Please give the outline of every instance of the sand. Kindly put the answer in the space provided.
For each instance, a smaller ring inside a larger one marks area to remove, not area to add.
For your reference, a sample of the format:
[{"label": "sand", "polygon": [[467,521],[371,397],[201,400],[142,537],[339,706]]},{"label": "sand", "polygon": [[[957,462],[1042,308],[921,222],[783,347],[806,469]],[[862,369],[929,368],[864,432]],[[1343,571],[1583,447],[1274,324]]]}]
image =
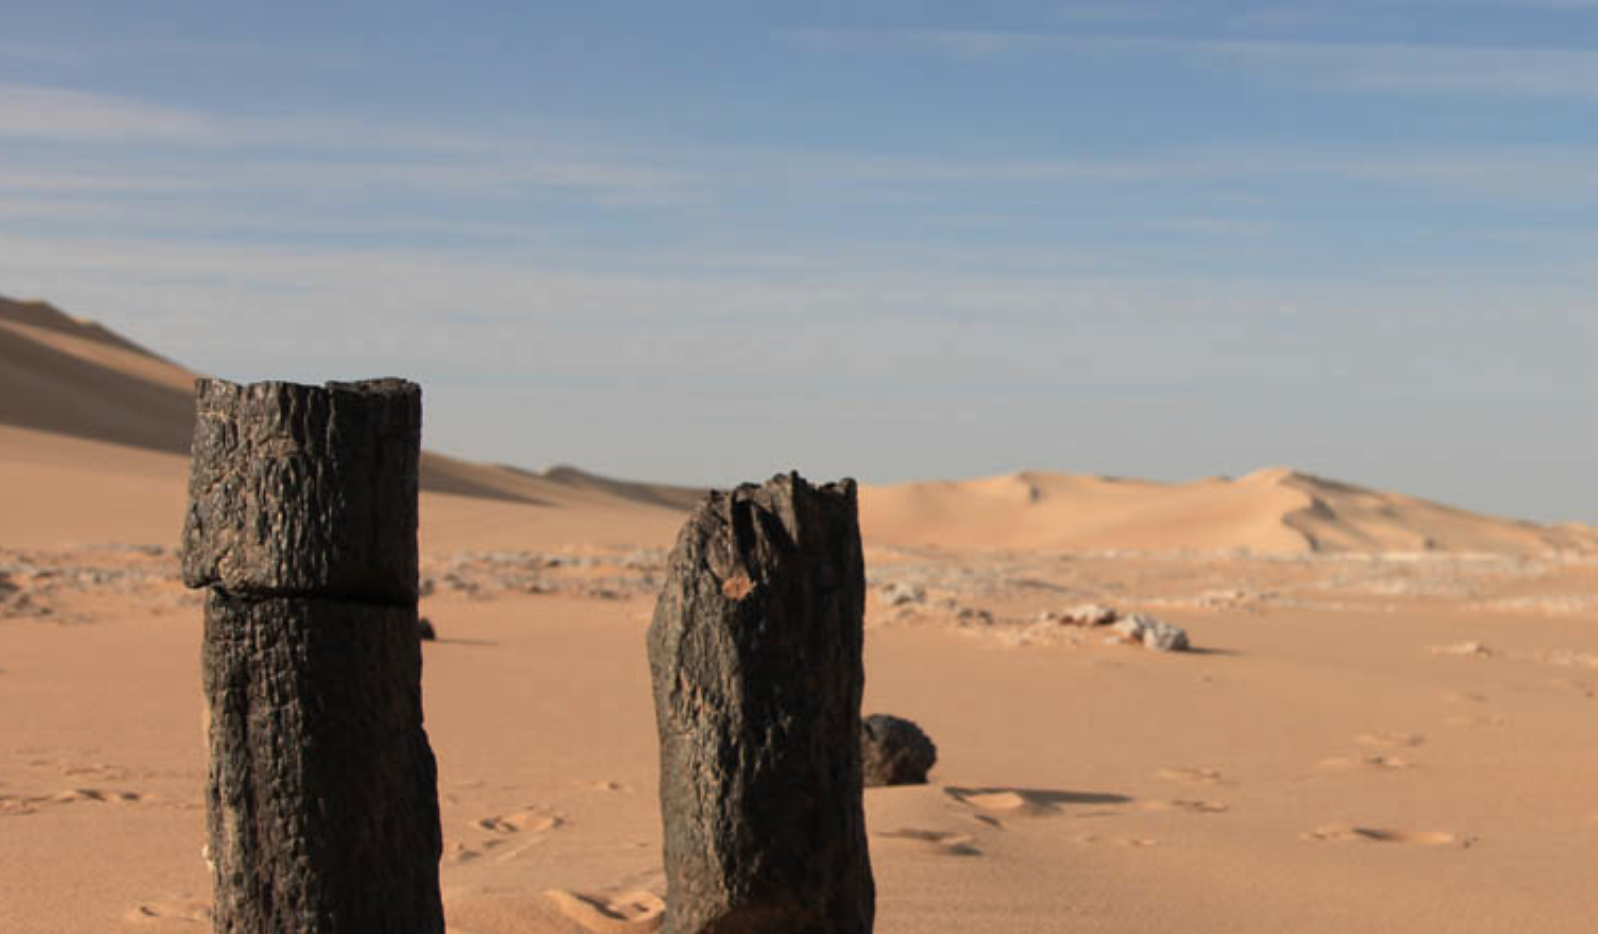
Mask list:
[{"label": "sand", "polygon": [[[1168,485],[1039,474],[866,490],[862,498],[869,578],[866,709],[915,719],[940,747],[930,785],[866,792],[880,932],[1423,932],[1590,931],[1598,900],[1586,878],[1598,848],[1598,566],[1585,529],[1529,526],[1275,469],[1240,478]],[[423,609],[441,638],[424,646],[427,725],[439,762],[445,853],[441,872],[451,932],[645,932],[659,928],[663,891],[653,723],[643,637],[686,492],[561,472],[534,474],[440,458],[444,473],[480,491],[423,493]],[[198,599],[178,584],[175,550],[187,469],[181,454],[93,435],[70,421],[0,429],[0,889],[0,932],[205,931],[210,882],[204,865]],[[1057,612],[1091,600],[1185,626],[1199,651],[1168,655],[1104,642],[1104,630],[1059,624]],[[100,363],[124,376],[156,359],[109,336]]]}]

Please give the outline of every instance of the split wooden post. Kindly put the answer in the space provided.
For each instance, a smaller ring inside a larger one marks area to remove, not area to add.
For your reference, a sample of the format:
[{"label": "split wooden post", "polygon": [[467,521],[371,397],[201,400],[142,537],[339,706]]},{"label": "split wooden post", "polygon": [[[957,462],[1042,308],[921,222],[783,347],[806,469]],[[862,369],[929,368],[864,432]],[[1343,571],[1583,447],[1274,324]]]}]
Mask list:
[{"label": "split wooden post", "polygon": [[660,786],[667,885],[666,934],[870,934],[876,900],[864,824],[860,738],[863,661],[864,569],[853,480],[813,488],[795,473],[709,496],[686,523],[669,560],[668,576],[647,638],[660,745]]}]

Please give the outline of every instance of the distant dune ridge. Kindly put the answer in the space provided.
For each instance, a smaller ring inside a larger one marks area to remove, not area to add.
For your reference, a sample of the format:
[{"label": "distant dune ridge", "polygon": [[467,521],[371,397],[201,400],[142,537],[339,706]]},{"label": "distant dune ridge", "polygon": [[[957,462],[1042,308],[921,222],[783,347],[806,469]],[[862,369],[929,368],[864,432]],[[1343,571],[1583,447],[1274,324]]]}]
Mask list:
[{"label": "distant dune ridge", "polygon": [[923,482],[868,489],[862,493],[863,525],[873,542],[924,546],[955,542],[970,547],[1076,550],[1181,551],[1246,551],[1257,554],[1441,552],[1519,554],[1598,550],[1598,529],[1573,523],[1551,526],[1484,516],[1417,498],[1359,487],[1284,468],[1266,468],[1236,479],[1216,478],[1169,484],[1147,481],[1029,472],[958,482]]},{"label": "distant dune ridge", "polygon": [[[1283,468],[1268,468],[1236,479],[1214,478],[1178,483],[1027,472],[957,482],[929,481],[861,488],[862,530],[869,544],[883,545],[1074,550],[1231,551],[1270,554],[1427,552],[1525,554],[1598,551],[1598,529],[1574,523],[1548,526],[1479,515],[1413,497],[1367,489]],[[10,464],[15,481],[0,492],[2,498],[29,497],[26,487],[49,471],[72,470],[72,495],[111,504],[117,499],[91,490],[94,478],[136,474],[146,485],[170,476],[172,501],[179,500],[193,421],[192,383],[196,374],[93,322],[74,318],[46,303],[0,299],[0,427],[0,468]],[[604,522],[661,537],[703,493],[692,487],[615,480],[563,465],[539,472],[423,452],[422,489],[430,493],[532,507],[549,521],[548,508],[561,508],[560,533]],[[502,514],[480,509],[448,513],[475,540],[518,541],[525,510]],[[26,463],[34,473],[16,474]]]},{"label": "distant dune ridge", "polygon": [[[199,374],[175,364],[93,322],[74,318],[43,301],[17,301],[0,296],[0,425],[187,456],[194,428],[193,381]],[[474,463],[424,451],[421,480],[423,491],[542,505],[562,504],[574,494],[584,501],[598,494],[621,501],[686,510],[701,491],[656,484],[633,484],[562,467],[543,474],[509,467]]]}]

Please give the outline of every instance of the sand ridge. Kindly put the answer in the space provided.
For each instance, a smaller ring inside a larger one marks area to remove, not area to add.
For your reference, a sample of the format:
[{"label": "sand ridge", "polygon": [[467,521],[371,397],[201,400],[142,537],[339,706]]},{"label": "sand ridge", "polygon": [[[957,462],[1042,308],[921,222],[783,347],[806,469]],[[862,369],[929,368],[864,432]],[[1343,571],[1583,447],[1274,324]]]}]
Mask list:
[{"label": "sand ridge", "polygon": [[1285,468],[1265,468],[1236,479],[1211,477],[1182,484],[1028,471],[966,481],[934,481],[865,488],[861,495],[863,532],[868,540],[884,545],[1161,552],[1245,551],[1256,554],[1384,553],[1598,554],[1598,529],[1574,524],[1548,526],[1479,515],[1412,497],[1364,488]]},{"label": "sand ridge", "polygon": [[[861,522],[865,540],[878,545],[1070,550],[1245,551],[1256,554],[1359,553],[1598,554],[1598,529],[1578,524],[1548,526],[1478,515],[1413,497],[1369,489],[1284,468],[1265,468],[1236,479],[1212,477],[1183,484],[1029,471],[963,481],[930,481],[861,488]],[[192,382],[196,374],[110,331],[39,302],[18,302],[0,297],[0,426],[183,456],[187,451],[193,427]],[[547,508],[598,508],[612,521],[633,513],[645,524],[669,524],[667,516],[686,512],[703,494],[696,488],[618,480],[562,465],[539,472],[468,461],[429,451],[423,453],[422,488],[427,492]],[[114,448],[78,451],[79,480],[87,466],[116,475],[129,455]],[[41,440],[12,431],[0,437],[0,462],[27,460]],[[180,483],[185,469],[173,460],[170,476]]]}]

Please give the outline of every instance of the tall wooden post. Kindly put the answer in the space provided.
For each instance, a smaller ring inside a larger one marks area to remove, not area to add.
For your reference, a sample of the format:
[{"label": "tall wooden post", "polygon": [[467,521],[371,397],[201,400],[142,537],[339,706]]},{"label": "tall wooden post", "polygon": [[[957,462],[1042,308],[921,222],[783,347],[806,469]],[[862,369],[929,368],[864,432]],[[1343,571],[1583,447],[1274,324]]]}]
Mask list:
[{"label": "tall wooden post", "polygon": [[817,488],[793,474],[711,495],[689,519],[678,538],[647,640],[660,744],[660,787],[667,881],[666,934],[869,934],[874,923],[875,897],[863,816],[860,729],[865,581],[854,483],[847,480]]},{"label": "tall wooden post", "polygon": [[214,931],[230,934],[443,934],[438,874],[441,840],[434,759],[422,726],[421,659],[417,625],[417,542],[420,388],[399,379],[311,387],[277,382],[244,385],[200,379],[183,560],[186,585],[207,588],[202,678],[209,708],[208,850],[214,873]]}]

